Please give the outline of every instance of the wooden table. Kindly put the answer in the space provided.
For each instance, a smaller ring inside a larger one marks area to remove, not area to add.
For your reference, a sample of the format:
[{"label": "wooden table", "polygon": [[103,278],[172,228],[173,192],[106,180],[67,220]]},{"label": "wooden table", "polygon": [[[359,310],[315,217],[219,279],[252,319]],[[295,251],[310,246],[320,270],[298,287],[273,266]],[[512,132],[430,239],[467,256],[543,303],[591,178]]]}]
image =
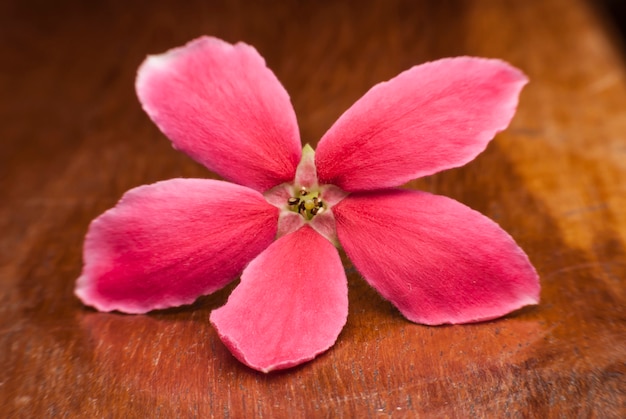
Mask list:
[{"label": "wooden table", "polygon": [[[0,4],[1,65],[0,102],[0,418],[73,417],[93,418],[252,417],[584,417],[626,417],[626,67],[624,58],[596,10],[581,0],[381,1],[321,2],[189,1],[14,1]],[[531,79],[512,124],[470,165],[411,183],[414,187],[453,197],[496,220],[526,250],[542,278],[542,302],[496,321],[465,326],[429,327],[412,324],[365,284],[348,262],[350,310],[348,322],[336,345],[319,359],[292,370],[266,375],[248,369],[232,357],[208,322],[209,312],[224,303],[232,287],[186,307],[140,316],[99,313],[84,307],[73,295],[74,282],[80,272],[82,240],[90,220],[115,203],[126,189],[168,178],[214,176],[174,149],[141,110],[133,89],[135,71],[147,53],[160,53],[202,34],[211,34],[232,42],[243,40],[257,47],[289,92],[299,118],[302,138],[313,144],[348,106],[373,85],[413,65],[445,56],[472,55],[502,58],[523,69]]]}]

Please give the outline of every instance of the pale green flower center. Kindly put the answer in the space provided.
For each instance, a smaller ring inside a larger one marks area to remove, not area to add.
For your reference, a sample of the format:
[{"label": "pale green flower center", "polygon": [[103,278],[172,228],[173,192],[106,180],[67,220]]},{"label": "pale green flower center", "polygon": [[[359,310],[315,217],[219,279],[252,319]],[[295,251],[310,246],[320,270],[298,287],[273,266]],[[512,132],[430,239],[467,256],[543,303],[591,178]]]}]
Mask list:
[{"label": "pale green flower center", "polygon": [[289,210],[298,213],[307,220],[311,220],[314,216],[323,212],[327,207],[325,203],[321,198],[319,190],[310,190],[304,187],[301,187],[296,195],[297,196],[290,197],[287,202]]}]

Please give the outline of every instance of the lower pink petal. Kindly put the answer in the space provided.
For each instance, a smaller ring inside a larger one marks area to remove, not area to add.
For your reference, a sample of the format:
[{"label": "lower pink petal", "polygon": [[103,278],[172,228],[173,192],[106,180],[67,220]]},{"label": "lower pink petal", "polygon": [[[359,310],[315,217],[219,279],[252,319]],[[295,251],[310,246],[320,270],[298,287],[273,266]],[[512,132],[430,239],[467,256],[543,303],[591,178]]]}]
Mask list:
[{"label": "lower pink petal", "polygon": [[248,188],[220,181],[195,179],[174,179],[132,189],[127,192],[117,205],[100,216],[91,223],[84,243],[84,268],[76,286],[76,294],[86,304],[103,311],[117,310],[130,313],[142,313],[152,310],[192,303],[197,297],[216,291],[235,278],[247,264],[273,241],[277,228],[278,209],[268,204],[260,193]]},{"label": "lower pink petal", "polygon": [[312,359],[332,346],[346,322],[348,311],[347,280],[337,251],[332,244],[309,227],[305,226],[295,232],[282,237],[249,264],[242,275],[240,285],[233,291],[226,305],[211,312],[211,321],[225,344],[240,361],[253,368],[265,372],[292,367]]},{"label": "lower pink petal", "polygon": [[333,207],[339,240],[347,254],[367,281],[402,312],[410,320],[423,324],[463,323],[492,319],[506,314],[523,306],[538,303],[540,288],[537,274],[523,251],[506,232],[490,219],[452,199],[423,192],[404,190],[391,190],[383,192],[352,194]]}]

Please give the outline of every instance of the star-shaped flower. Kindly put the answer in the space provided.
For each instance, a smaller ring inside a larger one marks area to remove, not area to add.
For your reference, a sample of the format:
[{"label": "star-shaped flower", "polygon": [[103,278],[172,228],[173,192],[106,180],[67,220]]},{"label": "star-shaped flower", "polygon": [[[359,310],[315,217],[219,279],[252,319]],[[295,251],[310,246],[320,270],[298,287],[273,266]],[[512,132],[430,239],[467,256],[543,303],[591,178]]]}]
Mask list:
[{"label": "star-shaped flower", "polygon": [[116,206],[92,221],[85,240],[83,272],[76,285],[76,294],[84,303],[102,311],[141,313],[190,303],[221,288],[241,275],[241,280],[224,306],[211,312],[210,320],[224,343],[239,360],[260,372],[286,368],[308,361],[333,346],[348,317],[347,281],[336,246],[341,246],[365,280],[411,321],[430,325],[464,323],[492,319],[538,301],[540,288],[537,274],[525,254],[495,222],[452,199],[423,192],[395,188],[410,180],[467,163],[483,150],[496,133],[506,128],[515,112],[519,93],[527,80],[520,71],[499,60],[465,57],[439,60],[411,68],[391,80],[376,85],[342,115],[318,143],[317,150],[301,146],[295,114],[286,91],[254,48],[242,43],[232,45],[215,38],[203,37],[160,55],[148,57],[139,70],[135,88],[145,111],[177,148],[232,183],[207,179],[173,179],[131,189]]}]

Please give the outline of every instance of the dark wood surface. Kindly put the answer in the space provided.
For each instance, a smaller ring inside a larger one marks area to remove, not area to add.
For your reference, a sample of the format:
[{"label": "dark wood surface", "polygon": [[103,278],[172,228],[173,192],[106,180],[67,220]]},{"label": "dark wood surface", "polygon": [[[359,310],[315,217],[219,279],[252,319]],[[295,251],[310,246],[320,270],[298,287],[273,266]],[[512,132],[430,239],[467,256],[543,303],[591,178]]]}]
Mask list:
[{"label": "dark wood surface", "polygon": [[[604,21],[582,0],[498,1],[305,1],[271,2],[239,1],[137,2],[21,1],[3,1],[0,10],[0,417],[19,418],[64,417],[108,418],[187,417],[584,417],[615,418],[626,417],[626,65]],[[98,313],[81,305],[72,292],[80,271],[82,242],[88,223],[132,187],[174,177],[211,177],[209,172],[175,150],[143,113],[133,91],[135,71],[146,54],[166,51],[204,33],[232,42],[243,40],[257,47],[289,92],[298,115],[303,140],[315,144],[332,122],[372,85],[420,62],[463,54],[504,58],[525,71],[531,79],[512,124],[472,164],[411,183],[413,187],[451,196],[495,219],[525,248],[542,278],[542,303],[492,322],[465,326],[427,327],[410,323],[366,285],[344,257],[349,279],[350,312],[347,324],[334,348],[314,361],[289,371],[265,375],[248,369],[233,358],[207,321],[210,311],[224,303],[231,288],[197,301],[193,306],[138,316]]]}]

